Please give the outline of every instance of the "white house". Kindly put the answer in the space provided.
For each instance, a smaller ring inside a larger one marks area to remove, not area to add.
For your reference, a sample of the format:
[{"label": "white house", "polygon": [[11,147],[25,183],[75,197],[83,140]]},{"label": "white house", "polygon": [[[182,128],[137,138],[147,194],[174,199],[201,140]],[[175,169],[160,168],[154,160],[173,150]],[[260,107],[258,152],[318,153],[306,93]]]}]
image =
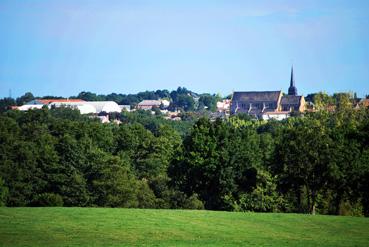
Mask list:
[{"label": "white house", "polygon": [[119,106],[123,112],[124,111],[130,112],[131,110],[131,106],[129,105],[119,105]]},{"label": "white house", "polygon": [[60,107],[64,106],[79,110],[81,114],[98,114],[101,112],[111,113],[112,112],[121,112],[122,108],[114,101],[85,101],[78,99],[37,99],[26,103],[28,104],[18,107],[17,109],[24,111],[31,109],[41,109],[46,104],[49,108],[56,107]]},{"label": "white house", "polygon": [[23,105],[15,108],[21,111],[26,111],[32,109],[40,109],[44,106],[43,105],[31,104],[27,104]]},{"label": "white house", "polygon": [[117,103],[113,101],[89,101],[84,103],[92,106],[95,107],[96,111],[96,113],[104,112],[108,113],[115,112],[121,112],[121,109]]},{"label": "white house", "polygon": [[231,103],[231,100],[229,99],[224,99],[226,100],[218,101],[217,104],[217,111],[220,112],[229,112]]},{"label": "white house", "polygon": [[266,112],[262,113],[261,118],[264,120],[271,120],[269,119],[282,120],[288,118],[290,113],[289,111],[269,111],[271,112]]},{"label": "white house", "polygon": [[161,103],[164,107],[165,108],[169,107],[170,103],[170,101],[164,99],[160,101],[162,102]]},{"label": "white house", "polygon": [[95,107],[89,104],[86,103],[88,102],[63,102],[65,103],[59,102],[54,102],[49,104],[49,108],[56,107],[62,107],[62,106],[66,107],[70,107],[70,108],[79,110],[81,114],[93,114],[97,113]]}]

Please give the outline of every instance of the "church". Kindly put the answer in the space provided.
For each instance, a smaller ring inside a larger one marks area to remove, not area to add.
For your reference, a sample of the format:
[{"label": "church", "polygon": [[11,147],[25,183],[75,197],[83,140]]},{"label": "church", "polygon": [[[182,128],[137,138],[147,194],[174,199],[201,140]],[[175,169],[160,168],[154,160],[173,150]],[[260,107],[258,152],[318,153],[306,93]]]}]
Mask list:
[{"label": "church", "polygon": [[299,96],[295,84],[293,68],[292,66],[291,71],[291,75],[290,84],[287,95],[285,95],[280,91],[257,91],[235,92],[233,94],[230,108],[231,114],[244,113],[248,114],[253,117],[266,120],[269,119],[276,119],[280,120],[288,117],[291,112],[305,112],[305,101],[303,96]]}]

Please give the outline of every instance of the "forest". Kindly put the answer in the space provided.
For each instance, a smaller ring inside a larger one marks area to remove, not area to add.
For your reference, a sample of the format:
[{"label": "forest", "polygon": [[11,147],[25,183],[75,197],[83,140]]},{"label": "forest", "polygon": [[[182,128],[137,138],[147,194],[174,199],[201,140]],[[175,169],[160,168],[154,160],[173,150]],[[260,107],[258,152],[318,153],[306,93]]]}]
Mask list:
[{"label": "forest", "polygon": [[357,109],[342,106],[331,112],[323,110],[294,116],[282,121],[256,121],[242,114],[212,121],[207,118],[191,119],[187,121],[169,121],[160,116],[140,111],[120,114],[121,124],[102,124],[97,119],[82,115],[78,111],[66,108],[33,110],[25,112],[10,110],[2,112],[0,116],[0,205],[9,207],[22,206],[54,206],[199,209],[236,211],[281,212],[369,216],[369,110],[364,108]]}]

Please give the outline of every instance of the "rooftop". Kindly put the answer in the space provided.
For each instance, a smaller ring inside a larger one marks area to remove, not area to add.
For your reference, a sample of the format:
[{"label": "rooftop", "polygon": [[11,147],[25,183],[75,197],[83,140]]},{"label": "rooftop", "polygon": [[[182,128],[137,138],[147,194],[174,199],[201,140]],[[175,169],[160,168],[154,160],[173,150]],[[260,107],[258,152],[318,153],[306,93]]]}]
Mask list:
[{"label": "rooftop", "polygon": [[84,100],[80,99],[36,99],[37,101],[42,103],[46,105],[46,104],[53,103],[57,103],[74,102],[85,102]]},{"label": "rooftop", "polygon": [[283,105],[286,104],[299,104],[302,97],[303,96],[288,95],[284,95],[281,100],[281,104]]},{"label": "rooftop", "polygon": [[282,92],[280,91],[247,91],[245,92],[235,92],[234,91],[232,100],[235,101],[257,101],[261,102],[270,101],[278,101],[280,96]]},{"label": "rooftop", "polygon": [[159,100],[145,100],[141,101],[138,105],[160,105],[161,103],[161,101]]}]

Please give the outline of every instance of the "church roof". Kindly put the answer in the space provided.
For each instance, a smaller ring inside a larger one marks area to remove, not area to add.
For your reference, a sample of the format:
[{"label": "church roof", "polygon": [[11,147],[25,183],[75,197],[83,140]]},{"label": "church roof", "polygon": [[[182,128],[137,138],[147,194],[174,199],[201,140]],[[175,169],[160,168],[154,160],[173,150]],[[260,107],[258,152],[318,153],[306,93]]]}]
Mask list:
[{"label": "church roof", "polygon": [[278,101],[281,94],[281,91],[249,91],[247,92],[235,92],[234,91],[232,100],[235,101],[244,101],[261,102],[274,101]]},{"label": "church roof", "polygon": [[288,95],[284,95],[281,100],[281,104],[283,105],[286,104],[300,104],[301,98],[303,96]]}]

